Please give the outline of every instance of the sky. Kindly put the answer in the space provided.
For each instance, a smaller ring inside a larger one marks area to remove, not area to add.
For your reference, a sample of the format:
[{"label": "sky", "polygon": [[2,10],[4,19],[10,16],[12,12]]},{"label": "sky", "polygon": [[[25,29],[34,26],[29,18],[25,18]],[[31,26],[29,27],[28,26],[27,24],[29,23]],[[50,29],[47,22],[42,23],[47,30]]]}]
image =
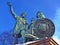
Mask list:
[{"label": "sky", "polygon": [[60,27],[60,23],[59,25],[60,19],[60,8],[59,6],[56,10],[55,17],[53,20],[54,23],[56,28],[54,29],[56,30],[54,36],[53,35],[54,40],[56,40],[60,45],[60,29],[59,31]]},{"label": "sky", "polygon": [[12,29],[13,29],[14,26],[16,21],[15,20],[10,12],[9,5],[8,7],[7,2],[11,2],[13,8],[16,14],[19,16],[21,15],[21,13],[25,12],[26,14],[26,19],[27,19],[29,24],[30,24],[30,20],[34,17],[34,19],[36,19],[36,15],[37,11],[39,11],[43,12],[43,13],[46,17],[47,18],[48,18],[53,21],[54,25],[55,23],[55,29],[56,27],[55,33],[53,37],[59,44],[59,39],[60,41],[59,37],[60,38],[59,30],[60,32],[59,27],[60,29],[60,23],[59,25],[60,19],[60,0],[0,0],[0,34],[7,31],[8,32]]}]

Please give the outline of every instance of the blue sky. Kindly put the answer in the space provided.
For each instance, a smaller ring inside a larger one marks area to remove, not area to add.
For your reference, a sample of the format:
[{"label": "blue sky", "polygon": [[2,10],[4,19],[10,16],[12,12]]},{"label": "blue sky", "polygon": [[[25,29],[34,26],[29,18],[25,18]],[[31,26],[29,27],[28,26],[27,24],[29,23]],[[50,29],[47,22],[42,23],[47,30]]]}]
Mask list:
[{"label": "blue sky", "polygon": [[53,37],[60,45],[60,29],[59,31],[60,27],[60,23],[59,25],[60,19],[60,7],[56,8],[55,18],[53,20],[54,23],[56,28],[55,27],[56,30],[54,36]]},{"label": "blue sky", "polygon": [[16,22],[12,16],[12,14],[10,12],[9,8],[7,4],[7,2],[11,2],[14,10],[19,17],[23,11],[24,12],[25,12],[27,16],[26,17],[26,18],[28,21],[29,24],[32,17],[33,19],[33,16],[36,20],[36,15],[37,11],[42,11],[45,16],[53,21],[56,27],[55,35],[52,37],[56,37],[53,39],[58,40],[60,40],[59,37],[60,39],[59,31],[60,23],[59,25],[60,19],[60,7],[59,3],[60,5],[60,0],[0,0],[0,33],[2,33],[6,31],[11,31],[9,30],[13,29],[15,22]]}]

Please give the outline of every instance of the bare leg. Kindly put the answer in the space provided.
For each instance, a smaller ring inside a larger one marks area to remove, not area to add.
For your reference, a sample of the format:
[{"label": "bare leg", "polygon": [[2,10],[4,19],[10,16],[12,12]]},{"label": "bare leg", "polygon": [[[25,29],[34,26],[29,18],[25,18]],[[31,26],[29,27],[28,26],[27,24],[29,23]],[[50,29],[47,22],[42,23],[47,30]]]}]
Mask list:
[{"label": "bare leg", "polygon": [[22,43],[25,43],[26,39],[25,38],[25,30],[23,30],[21,31],[22,39]]}]

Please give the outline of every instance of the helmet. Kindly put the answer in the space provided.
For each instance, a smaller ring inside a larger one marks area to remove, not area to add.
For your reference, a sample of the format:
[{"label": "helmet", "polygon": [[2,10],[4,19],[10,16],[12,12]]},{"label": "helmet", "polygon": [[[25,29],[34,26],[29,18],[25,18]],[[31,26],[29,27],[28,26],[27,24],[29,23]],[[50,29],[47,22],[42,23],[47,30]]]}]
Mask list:
[{"label": "helmet", "polygon": [[39,18],[45,18],[45,17],[41,11],[38,11],[36,17]]},{"label": "helmet", "polygon": [[22,13],[21,16],[23,18],[25,18],[26,14],[24,13]]}]

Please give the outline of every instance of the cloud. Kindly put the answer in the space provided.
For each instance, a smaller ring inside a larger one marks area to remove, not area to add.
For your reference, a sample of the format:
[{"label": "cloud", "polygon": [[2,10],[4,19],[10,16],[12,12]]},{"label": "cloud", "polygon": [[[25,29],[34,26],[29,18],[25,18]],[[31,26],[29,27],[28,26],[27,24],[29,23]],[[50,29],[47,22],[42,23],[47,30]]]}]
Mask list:
[{"label": "cloud", "polygon": [[53,39],[60,45],[60,39],[56,36],[54,36]]},{"label": "cloud", "polygon": [[55,25],[55,33],[53,37],[54,40],[59,44],[60,44],[60,8],[58,8],[56,9],[55,18],[54,17],[53,21]]}]

